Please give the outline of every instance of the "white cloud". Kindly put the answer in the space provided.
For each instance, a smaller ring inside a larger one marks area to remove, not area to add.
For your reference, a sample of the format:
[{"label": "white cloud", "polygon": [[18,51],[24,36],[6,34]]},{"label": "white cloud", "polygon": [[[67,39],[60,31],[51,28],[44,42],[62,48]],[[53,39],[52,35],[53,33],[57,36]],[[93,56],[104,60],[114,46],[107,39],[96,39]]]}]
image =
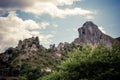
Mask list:
[{"label": "white cloud", "polygon": [[56,23],[52,23],[51,25],[52,27],[57,28],[58,26]]},{"label": "white cloud", "polygon": [[43,3],[39,2],[30,7],[24,9],[25,12],[29,12],[34,14],[37,15],[47,14],[53,17],[65,18],[67,16],[77,15],[88,16],[93,14],[95,13],[89,10],[87,10],[80,8],[77,7],[72,9],[67,8],[63,9],[58,8],[54,3],[49,2],[45,2]]},{"label": "white cloud", "polygon": [[60,6],[67,5],[72,5],[74,2],[79,1],[83,1],[81,0],[51,0],[55,2],[53,3],[58,3],[56,4]]},{"label": "white cloud", "polygon": [[89,20],[94,19],[94,17],[90,15],[86,15],[88,16],[85,16],[85,19]]},{"label": "white cloud", "polygon": [[38,25],[42,26],[39,28],[43,29],[47,29],[45,28],[51,24],[47,22],[43,22]]},{"label": "white cloud", "polygon": [[106,32],[102,26],[97,27],[104,33],[106,34]]},{"label": "white cloud", "polygon": [[35,21],[31,20],[22,20],[21,18],[17,17],[16,13],[13,11],[12,12],[11,11],[7,17],[0,17],[0,50],[1,52],[4,48],[12,46],[16,46],[19,40],[24,40],[22,39],[28,38],[34,36],[39,36],[41,42],[39,43],[46,44],[47,44],[51,41],[50,38],[54,36],[51,34],[47,34],[49,35],[42,34],[39,32],[41,29],[45,29],[49,24],[48,22],[36,23]]},{"label": "white cloud", "polygon": [[[14,1],[16,0],[8,1],[10,0],[5,1],[7,0],[3,1],[0,3],[0,4],[4,4],[4,6],[0,6],[3,8],[1,8],[3,11],[8,10],[20,10],[28,13],[32,13],[39,16],[43,14],[47,14],[53,17],[66,18],[64,17],[76,15],[80,15],[84,17],[91,18],[91,19],[93,18],[89,16],[94,14],[94,12],[89,10],[88,10],[77,7],[71,8],[73,9],[64,7],[66,5],[72,5],[74,2],[81,1],[83,0],[23,0],[19,1],[21,0]],[[58,6],[62,6],[65,8],[63,9],[59,8]],[[7,5],[5,4],[6,2],[10,4],[12,5]],[[18,5],[15,5],[16,4]]]}]

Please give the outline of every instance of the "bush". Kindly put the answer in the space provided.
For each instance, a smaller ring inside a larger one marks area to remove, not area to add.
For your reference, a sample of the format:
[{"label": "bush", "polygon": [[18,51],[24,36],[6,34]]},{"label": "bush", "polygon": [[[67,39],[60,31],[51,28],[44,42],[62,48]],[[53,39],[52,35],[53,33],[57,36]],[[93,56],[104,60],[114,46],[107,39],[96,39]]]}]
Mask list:
[{"label": "bush", "polygon": [[99,46],[93,47],[87,45],[85,46],[80,50],[81,49],[77,49],[77,50],[73,52],[68,54],[69,58],[68,58],[59,65],[58,70],[57,70],[53,72],[49,75],[45,76],[41,78],[38,79],[41,80],[118,80],[120,77],[120,46],[115,46],[111,48],[109,48],[101,44],[97,45]]},{"label": "bush", "polygon": [[41,71],[41,67],[36,66],[36,67],[31,66],[27,64],[23,64],[22,66],[20,75],[22,79],[19,80],[25,79],[30,80],[35,80],[44,75],[44,73],[45,72]]}]

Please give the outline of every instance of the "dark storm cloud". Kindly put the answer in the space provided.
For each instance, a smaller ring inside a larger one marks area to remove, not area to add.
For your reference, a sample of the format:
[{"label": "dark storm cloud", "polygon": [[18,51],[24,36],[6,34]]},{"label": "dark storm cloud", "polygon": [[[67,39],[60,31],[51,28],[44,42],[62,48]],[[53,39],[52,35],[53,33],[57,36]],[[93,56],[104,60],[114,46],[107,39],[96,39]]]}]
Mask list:
[{"label": "dark storm cloud", "polygon": [[30,6],[31,4],[31,0],[0,0],[0,8],[6,8],[4,9],[11,8],[23,8],[27,6]]}]

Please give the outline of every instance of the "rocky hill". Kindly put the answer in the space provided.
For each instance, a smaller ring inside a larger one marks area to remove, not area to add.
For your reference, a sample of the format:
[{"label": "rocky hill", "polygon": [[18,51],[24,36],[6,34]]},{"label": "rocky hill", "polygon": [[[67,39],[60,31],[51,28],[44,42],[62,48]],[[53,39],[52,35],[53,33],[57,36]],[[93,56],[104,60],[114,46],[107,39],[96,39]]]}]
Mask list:
[{"label": "rocky hill", "polygon": [[111,37],[103,33],[99,30],[98,26],[93,23],[94,22],[88,21],[87,22],[83,24],[83,26],[78,29],[79,35],[79,37],[75,39],[73,43],[75,43],[77,45],[84,45],[85,44],[96,45],[100,43],[102,43],[109,47],[111,47],[114,42],[119,42],[117,41]]},{"label": "rocky hill", "polygon": [[1,55],[0,58],[1,63],[2,62],[6,62],[10,60],[14,57],[16,58],[19,54],[19,56],[22,60],[23,59],[24,59],[28,57],[33,56],[33,53],[37,53],[39,49],[40,50],[45,50],[45,49],[41,44],[40,46],[38,37],[31,37],[33,38],[29,38],[22,41],[20,40],[16,48],[12,48],[12,47],[7,49],[4,53],[0,54]]},{"label": "rocky hill", "polygon": [[66,53],[69,52],[74,51],[75,49],[84,45],[87,44],[93,45],[93,46],[98,44],[101,43],[105,44],[106,46],[111,47],[113,43],[119,43],[119,38],[115,39],[103,33],[99,30],[98,26],[93,23],[94,22],[88,21],[87,22],[83,24],[83,26],[78,29],[79,35],[79,37],[75,39],[72,43],[68,43],[68,42],[61,43],[57,46],[56,47],[54,43],[52,46],[51,44],[49,49],[47,49],[40,44],[39,39],[38,37],[34,37],[26,39],[25,38],[22,42],[21,39],[18,44],[15,48],[12,48],[12,47],[6,50],[4,53],[0,54],[0,75],[5,76],[18,76],[15,74],[20,74],[23,70],[24,72],[24,66],[27,65],[41,67],[42,72],[43,71],[47,71],[50,72],[51,70],[55,68],[56,64],[59,64],[60,61],[65,59],[66,57]]}]

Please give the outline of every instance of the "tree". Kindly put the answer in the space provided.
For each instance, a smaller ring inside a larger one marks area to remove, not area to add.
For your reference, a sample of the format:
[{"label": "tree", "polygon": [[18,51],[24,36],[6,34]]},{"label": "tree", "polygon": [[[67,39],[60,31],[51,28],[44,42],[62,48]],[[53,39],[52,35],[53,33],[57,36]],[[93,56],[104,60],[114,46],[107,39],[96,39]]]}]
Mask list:
[{"label": "tree", "polygon": [[114,48],[109,48],[102,44],[100,44],[94,47],[88,46],[89,45],[84,46],[81,50],[77,49],[77,50],[68,54],[69,57],[64,61],[62,61],[58,68],[59,69],[53,72],[49,75],[45,76],[44,77],[39,79],[40,80],[118,80],[120,77],[120,47],[118,46],[112,47]]}]

